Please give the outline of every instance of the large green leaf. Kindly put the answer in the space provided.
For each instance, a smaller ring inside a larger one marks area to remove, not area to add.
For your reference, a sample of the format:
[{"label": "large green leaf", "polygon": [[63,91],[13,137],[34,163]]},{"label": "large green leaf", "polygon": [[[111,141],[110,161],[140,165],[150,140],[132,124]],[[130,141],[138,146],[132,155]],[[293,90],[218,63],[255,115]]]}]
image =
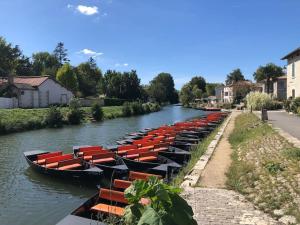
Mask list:
[{"label": "large green leaf", "polygon": [[160,216],[154,209],[149,206],[147,206],[144,212],[137,225],[164,225]]}]

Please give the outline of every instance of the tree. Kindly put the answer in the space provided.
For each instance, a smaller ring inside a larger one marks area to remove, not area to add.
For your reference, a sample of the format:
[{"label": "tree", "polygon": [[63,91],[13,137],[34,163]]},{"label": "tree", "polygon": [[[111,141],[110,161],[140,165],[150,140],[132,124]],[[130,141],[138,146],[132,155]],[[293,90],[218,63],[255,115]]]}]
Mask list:
[{"label": "tree", "polygon": [[54,50],[53,55],[54,53],[54,55],[58,61],[61,67],[64,63],[70,62],[69,61],[69,59],[67,57],[68,53],[67,55],[67,49],[65,49],[64,44],[63,42],[59,42]]},{"label": "tree", "polygon": [[78,87],[78,82],[77,77],[72,68],[70,64],[69,63],[65,63],[59,70],[58,68],[56,79],[65,87],[73,91],[73,92],[77,91]]},{"label": "tree", "polygon": [[194,97],[193,101],[194,99],[198,99],[202,98],[203,93],[204,92],[200,89],[195,85],[192,89],[192,92]]},{"label": "tree", "polygon": [[82,63],[75,68],[76,73],[78,80],[79,89],[83,96],[92,96],[96,95],[98,90],[97,90],[100,80],[102,77],[102,73],[100,69],[97,66],[94,60],[90,59],[89,60],[88,62]]},{"label": "tree", "polygon": [[17,59],[16,66],[15,70],[17,75],[20,76],[28,76],[33,75],[33,66],[29,58],[23,55]]},{"label": "tree", "polygon": [[222,84],[216,83],[207,83],[206,86],[206,92],[208,96],[214,96],[216,95],[215,91],[216,87],[220,86]]},{"label": "tree", "polygon": [[37,52],[32,55],[33,63],[32,61],[33,70],[33,74],[37,76],[45,75],[49,75],[54,78],[55,78],[57,71],[60,66],[59,62],[56,57],[48,52]]},{"label": "tree", "polygon": [[227,75],[226,84],[227,85],[229,85],[235,83],[239,81],[244,81],[245,79],[245,78],[240,69],[236,69],[234,70],[229,74]]},{"label": "tree", "polygon": [[22,55],[22,53],[18,45],[13,46],[11,43],[7,43],[5,39],[4,38],[0,36],[0,76],[4,77],[7,76],[16,70],[18,63],[19,57],[23,56]]},{"label": "tree", "polygon": [[194,99],[193,88],[190,84],[191,83],[186,83],[188,84],[185,84],[182,88],[180,92],[179,99],[180,97],[180,101],[183,105],[188,106],[190,102],[191,103]]},{"label": "tree", "polygon": [[267,92],[268,94],[270,91],[271,79],[274,79],[284,74],[283,69],[283,68],[272,63],[269,63],[264,66],[259,66],[259,67],[253,75],[255,80],[258,82],[263,81],[261,80],[266,80]]},{"label": "tree", "polygon": [[176,98],[176,91],[174,87],[174,81],[172,76],[168,73],[160,73],[151,81],[149,86],[148,93],[150,97],[161,103],[164,102],[176,103],[177,99]]},{"label": "tree", "polygon": [[201,90],[203,92],[205,92],[206,84],[206,80],[201,76],[196,76],[192,78],[190,82],[190,83],[192,87],[197,86],[197,88]]}]

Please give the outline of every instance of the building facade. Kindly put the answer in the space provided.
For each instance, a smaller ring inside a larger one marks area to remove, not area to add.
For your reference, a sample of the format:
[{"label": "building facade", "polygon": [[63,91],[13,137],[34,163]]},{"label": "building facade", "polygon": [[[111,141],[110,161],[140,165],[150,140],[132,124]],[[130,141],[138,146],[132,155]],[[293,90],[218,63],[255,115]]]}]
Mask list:
[{"label": "building facade", "polygon": [[281,76],[269,81],[269,91],[268,89],[266,80],[263,81],[257,84],[262,89],[258,91],[260,91],[264,93],[269,93],[272,97],[282,101],[287,99],[287,76]]},{"label": "building facade", "polygon": [[73,93],[65,88],[56,81],[46,76],[41,77],[14,77],[12,82],[8,82],[10,81],[2,79],[0,85],[10,85],[11,89],[14,93],[14,97],[18,99],[18,107],[23,108],[33,108],[48,107],[55,104],[64,105],[68,104],[73,97]]},{"label": "building facade", "polygon": [[300,48],[298,48],[282,58],[282,60],[287,60],[287,98],[292,97],[292,98],[299,97],[300,97]]}]

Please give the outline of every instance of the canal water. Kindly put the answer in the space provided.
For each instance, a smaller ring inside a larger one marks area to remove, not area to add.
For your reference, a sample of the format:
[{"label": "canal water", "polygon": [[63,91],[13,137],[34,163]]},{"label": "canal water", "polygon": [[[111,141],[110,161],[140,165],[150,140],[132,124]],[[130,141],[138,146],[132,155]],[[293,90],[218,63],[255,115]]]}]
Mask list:
[{"label": "canal water", "polygon": [[98,123],[94,123],[77,126],[69,126],[62,129],[45,129],[39,130],[0,136],[0,225],[50,225],[55,224],[96,192],[96,188],[81,187],[79,185],[66,183],[35,172],[28,166],[23,156],[23,151],[38,150],[45,150],[49,151],[60,150],[67,152],[72,152],[72,146],[79,145],[102,145],[104,146],[115,145],[115,141],[121,139],[127,132],[134,132],[146,128],[157,127],[163,124],[170,124],[177,121],[181,121],[203,115],[202,111],[184,108],[177,106],[166,106],[159,112],[141,116],[126,118],[119,118]]}]

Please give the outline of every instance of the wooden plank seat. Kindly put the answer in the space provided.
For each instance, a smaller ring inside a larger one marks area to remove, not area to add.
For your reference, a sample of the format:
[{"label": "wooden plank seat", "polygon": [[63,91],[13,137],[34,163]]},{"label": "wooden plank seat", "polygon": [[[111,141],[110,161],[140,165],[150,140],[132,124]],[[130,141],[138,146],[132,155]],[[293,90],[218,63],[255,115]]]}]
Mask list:
[{"label": "wooden plank seat", "polygon": [[82,156],[86,153],[92,151],[99,151],[103,150],[103,147],[101,146],[89,146],[87,147],[83,147],[79,148],[79,152],[77,154],[78,156]]},{"label": "wooden plank seat", "polygon": [[158,158],[158,152],[151,151],[151,152],[140,153],[138,158],[134,159],[137,161],[144,162],[152,161],[156,161]]},{"label": "wooden plank seat", "polygon": [[48,158],[54,157],[62,155],[62,151],[58,151],[56,152],[52,152],[43,154],[37,155],[37,160],[32,162],[34,162],[34,163],[38,164],[42,165],[40,164],[45,164],[47,158]]},{"label": "wooden plank seat", "polygon": [[127,151],[132,150],[134,150],[138,148],[137,145],[125,145],[123,146],[119,146],[117,152],[118,155],[123,155],[127,153]]},{"label": "wooden plank seat", "polygon": [[148,180],[150,176],[151,177],[153,176],[159,178],[157,179],[162,179],[162,176],[154,174],[146,173],[131,171],[129,173],[129,179],[130,181],[137,180]]},{"label": "wooden plank seat", "polygon": [[129,187],[132,183],[131,181],[116,179],[115,179],[113,184],[114,188],[125,189]]},{"label": "wooden plank seat", "polygon": [[126,210],[122,207],[114,206],[106,204],[101,203],[96,205],[91,208],[92,211],[100,212],[102,213],[113,214],[117,216],[122,217],[124,215],[125,211]]},{"label": "wooden plank seat", "polygon": [[166,142],[167,143],[162,143],[155,145],[154,150],[155,151],[159,152],[162,151],[166,151],[170,148],[169,147],[170,144]]},{"label": "wooden plank seat", "polygon": [[82,167],[82,160],[78,158],[77,159],[73,159],[64,161],[58,162],[58,170],[68,170],[77,169],[81,167]]},{"label": "wooden plank seat", "polygon": [[149,152],[149,149],[137,149],[128,151],[127,152],[124,157],[124,158],[133,159],[138,158],[140,153]]},{"label": "wooden plank seat", "polygon": [[[113,202],[125,204],[128,204],[128,202],[124,195],[124,192],[117,191],[103,188],[102,187],[99,191],[99,199],[104,199]],[[94,211],[102,213],[110,213],[119,216],[123,216],[124,214],[124,208],[122,207],[109,205],[109,204],[100,203],[92,207],[91,208],[92,211]]]},{"label": "wooden plank seat", "polygon": [[108,152],[108,151],[103,149],[101,150],[93,150],[86,152],[84,152],[82,156],[83,156],[83,159],[88,161],[91,160],[93,155],[96,155]]},{"label": "wooden plank seat", "polygon": [[89,161],[94,164],[100,163],[104,163],[113,162],[115,161],[115,153],[113,152],[106,152],[108,153],[103,153],[95,155],[92,155],[92,159]]},{"label": "wooden plank seat", "polygon": [[45,165],[43,165],[47,168],[54,168],[58,167],[58,162],[66,160],[69,160],[74,158],[73,154],[66,154],[64,155],[57,156],[55,157],[47,158],[45,162]]}]

